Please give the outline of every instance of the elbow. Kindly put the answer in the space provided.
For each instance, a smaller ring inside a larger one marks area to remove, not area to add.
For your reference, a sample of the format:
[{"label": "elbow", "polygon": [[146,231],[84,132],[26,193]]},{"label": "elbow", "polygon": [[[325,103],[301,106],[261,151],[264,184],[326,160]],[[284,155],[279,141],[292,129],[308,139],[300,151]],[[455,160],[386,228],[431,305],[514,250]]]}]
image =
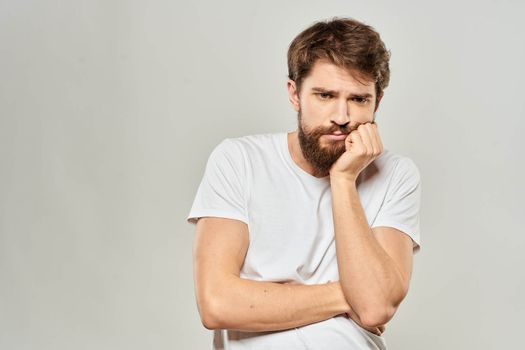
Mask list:
[{"label": "elbow", "polygon": [[202,325],[209,330],[224,329],[224,319],[223,321],[224,314],[221,310],[221,306],[222,302],[220,297],[217,293],[213,293],[201,291],[197,291],[197,305]]},{"label": "elbow", "polygon": [[223,277],[223,283],[214,283],[214,281],[204,281],[208,283],[197,284],[195,289],[197,306],[202,325],[209,330],[226,329],[230,329],[237,324],[235,324],[235,301],[232,297],[231,288],[229,288],[235,281]]},{"label": "elbow", "polygon": [[218,322],[217,318],[213,312],[207,306],[205,307],[199,307],[199,313],[201,317],[201,322],[204,327],[205,328],[211,331],[216,329],[220,329],[219,320]]},{"label": "elbow", "polygon": [[371,308],[359,314],[359,317],[362,325],[366,328],[373,328],[378,327],[387,323],[391,320],[394,315],[396,311],[396,307],[391,305],[384,307],[379,307]]},{"label": "elbow", "polygon": [[355,308],[355,310],[363,326],[373,328],[384,325],[392,319],[402,301],[407,294],[407,290],[405,289],[396,294],[390,295],[388,299],[371,299]]},{"label": "elbow", "polygon": [[202,325],[207,329],[210,330],[223,329],[222,322],[219,317],[220,313],[217,309],[217,302],[212,300],[202,301],[198,302],[198,308]]}]

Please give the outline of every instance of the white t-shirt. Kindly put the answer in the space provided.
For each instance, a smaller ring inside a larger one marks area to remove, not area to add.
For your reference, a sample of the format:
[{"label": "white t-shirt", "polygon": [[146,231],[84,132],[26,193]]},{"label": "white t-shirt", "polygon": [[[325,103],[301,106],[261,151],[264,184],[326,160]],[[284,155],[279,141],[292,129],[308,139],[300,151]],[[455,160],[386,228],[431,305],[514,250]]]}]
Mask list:
[{"label": "white t-shirt", "polygon": [[[189,222],[195,223],[200,217],[222,217],[240,220],[248,225],[250,242],[240,277],[257,281],[290,282],[305,284],[320,284],[339,280],[335,246],[329,177],[317,178],[302,170],[292,159],[288,148],[287,133],[248,136],[224,140],[212,151],[188,218]],[[420,195],[421,189],[418,169],[411,159],[385,151],[359,175],[356,186],[370,227],[387,226],[397,228],[412,237],[414,252],[418,252],[420,243],[419,220]],[[384,337],[376,335],[362,328],[349,318],[338,316],[324,321],[288,330],[272,332],[251,332],[227,331],[227,339],[222,339],[222,332],[216,330],[214,336],[214,349],[223,349],[223,342],[229,343],[227,349],[382,349],[386,348]]]}]

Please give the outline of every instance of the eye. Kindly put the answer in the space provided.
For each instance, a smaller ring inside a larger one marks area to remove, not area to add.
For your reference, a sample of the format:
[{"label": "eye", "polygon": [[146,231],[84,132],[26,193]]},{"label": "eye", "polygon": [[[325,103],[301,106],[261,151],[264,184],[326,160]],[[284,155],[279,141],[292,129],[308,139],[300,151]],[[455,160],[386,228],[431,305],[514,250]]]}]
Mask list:
[{"label": "eye", "polygon": [[331,98],[332,96],[331,94],[323,92],[317,94],[320,99],[323,100],[327,100]]},{"label": "eye", "polygon": [[368,98],[362,97],[355,97],[351,99],[359,104],[366,104],[369,100]]}]

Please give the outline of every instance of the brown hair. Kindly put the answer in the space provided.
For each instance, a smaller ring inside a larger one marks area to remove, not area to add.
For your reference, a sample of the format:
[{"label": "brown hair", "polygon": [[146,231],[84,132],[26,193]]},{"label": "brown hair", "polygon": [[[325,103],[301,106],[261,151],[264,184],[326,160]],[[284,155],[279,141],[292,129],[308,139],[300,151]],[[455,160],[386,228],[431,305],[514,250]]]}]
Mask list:
[{"label": "brown hair", "polygon": [[389,63],[390,55],[378,33],[370,26],[349,18],[335,18],[325,21],[317,22],[300,33],[291,43],[288,52],[288,75],[290,79],[295,81],[298,93],[302,82],[318,59],[327,59],[339,67],[355,71],[368,80],[374,81],[377,98],[381,96],[384,90],[388,85],[390,76]]}]

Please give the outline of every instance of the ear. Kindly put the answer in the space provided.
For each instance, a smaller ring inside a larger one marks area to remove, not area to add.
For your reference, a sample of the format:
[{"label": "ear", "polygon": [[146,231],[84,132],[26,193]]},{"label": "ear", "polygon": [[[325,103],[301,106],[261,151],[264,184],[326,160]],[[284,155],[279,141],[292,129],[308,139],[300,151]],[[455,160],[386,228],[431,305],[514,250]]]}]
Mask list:
[{"label": "ear", "polygon": [[300,108],[299,95],[296,85],[295,81],[288,79],[287,84],[288,94],[289,100],[292,105],[292,106],[296,112],[299,112]]},{"label": "ear", "polygon": [[383,91],[376,99],[376,103],[375,107],[374,112],[376,112],[379,106],[379,104],[384,94]]}]

